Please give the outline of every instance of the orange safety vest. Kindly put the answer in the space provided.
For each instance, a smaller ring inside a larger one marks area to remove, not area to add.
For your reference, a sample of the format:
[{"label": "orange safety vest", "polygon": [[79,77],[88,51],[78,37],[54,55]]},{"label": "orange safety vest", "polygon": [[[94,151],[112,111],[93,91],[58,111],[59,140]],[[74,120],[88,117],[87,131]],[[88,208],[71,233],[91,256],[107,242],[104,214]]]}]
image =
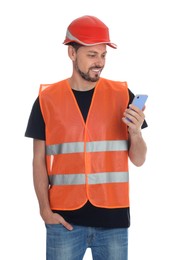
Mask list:
[{"label": "orange safety vest", "polygon": [[54,84],[40,86],[40,91],[39,95],[42,114],[45,122],[46,130],[46,152],[47,170],[50,184],[49,191],[49,196],[50,206],[52,210],[74,210],[82,207],[88,200],[94,205],[98,207],[109,208],[123,208],[129,206],[128,140],[128,134],[127,127],[122,121],[123,113],[127,106],[129,101],[127,83],[111,81],[100,77],[95,89],[87,118],[85,123],[76,100],[67,79]]}]

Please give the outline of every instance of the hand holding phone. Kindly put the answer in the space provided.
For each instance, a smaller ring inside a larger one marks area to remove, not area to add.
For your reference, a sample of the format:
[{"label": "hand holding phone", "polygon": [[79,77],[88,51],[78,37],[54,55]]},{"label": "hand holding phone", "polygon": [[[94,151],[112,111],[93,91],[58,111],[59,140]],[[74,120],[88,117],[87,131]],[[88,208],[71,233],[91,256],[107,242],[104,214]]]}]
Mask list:
[{"label": "hand holding phone", "polygon": [[[144,108],[146,101],[148,97],[148,95],[144,94],[137,94],[134,98],[132,102],[133,105],[137,107],[141,110]],[[131,122],[133,122],[128,118],[126,119]]]}]

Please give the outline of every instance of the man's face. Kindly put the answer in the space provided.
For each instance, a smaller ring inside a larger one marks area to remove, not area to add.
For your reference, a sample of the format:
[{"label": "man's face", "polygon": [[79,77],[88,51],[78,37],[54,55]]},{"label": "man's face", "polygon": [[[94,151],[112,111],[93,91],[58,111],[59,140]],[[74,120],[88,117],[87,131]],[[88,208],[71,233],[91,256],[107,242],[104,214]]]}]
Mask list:
[{"label": "man's face", "polygon": [[86,47],[84,46],[79,48],[76,54],[76,58],[74,62],[74,68],[84,80],[91,82],[95,82],[99,80],[101,71],[104,67],[105,63],[105,59],[107,51],[106,50],[106,44],[101,44],[99,45],[92,46],[90,47]]}]

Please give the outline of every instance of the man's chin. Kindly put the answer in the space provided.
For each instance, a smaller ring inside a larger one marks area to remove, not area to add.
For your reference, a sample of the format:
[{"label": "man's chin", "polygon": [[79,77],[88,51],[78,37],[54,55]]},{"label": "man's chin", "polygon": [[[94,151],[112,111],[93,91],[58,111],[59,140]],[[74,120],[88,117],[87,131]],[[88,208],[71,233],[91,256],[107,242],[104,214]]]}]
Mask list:
[{"label": "man's chin", "polygon": [[97,82],[99,80],[100,76],[101,75],[97,73],[93,75],[95,76],[94,77],[89,74],[85,74],[80,72],[81,73],[79,73],[81,77],[85,80],[89,82]]},{"label": "man's chin", "polygon": [[91,80],[91,82],[96,82],[100,79],[98,78]]},{"label": "man's chin", "polygon": [[100,76],[101,75],[97,75],[94,77],[90,77],[90,81],[93,82],[97,82],[99,80]]}]

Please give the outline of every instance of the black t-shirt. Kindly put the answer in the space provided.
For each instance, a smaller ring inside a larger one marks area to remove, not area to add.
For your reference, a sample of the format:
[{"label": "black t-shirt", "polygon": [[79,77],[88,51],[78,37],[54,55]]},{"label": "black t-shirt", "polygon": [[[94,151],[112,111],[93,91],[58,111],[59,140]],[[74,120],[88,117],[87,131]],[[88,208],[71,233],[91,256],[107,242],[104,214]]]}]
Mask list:
[{"label": "black t-shirt", "polygon": [[[126,228],[130,226],[130,209],[128,208],[111,209],[95,207],[88,201],[82,208],[75,210],[54,210],[52,211],[58,213],[65,218],[65,220],[72,224],[80,225],[85,226],[99,227],[120,228]],[[36,139],[45,140],[45,125],[41,111],[39,102],[39,98],[37,98],[34,103],[28,122],[27,128],[25,134],[26,137],[30,137]],[[93,95],[94,89],[87,91],[79,91],[73,90],[76,99],[84,119],[86,121],[87,116]],[[129,93],[129,104],[131,103],[135,95],[128,89]],[[148,127],[146,121],[143,122],[142,128]]]}]

